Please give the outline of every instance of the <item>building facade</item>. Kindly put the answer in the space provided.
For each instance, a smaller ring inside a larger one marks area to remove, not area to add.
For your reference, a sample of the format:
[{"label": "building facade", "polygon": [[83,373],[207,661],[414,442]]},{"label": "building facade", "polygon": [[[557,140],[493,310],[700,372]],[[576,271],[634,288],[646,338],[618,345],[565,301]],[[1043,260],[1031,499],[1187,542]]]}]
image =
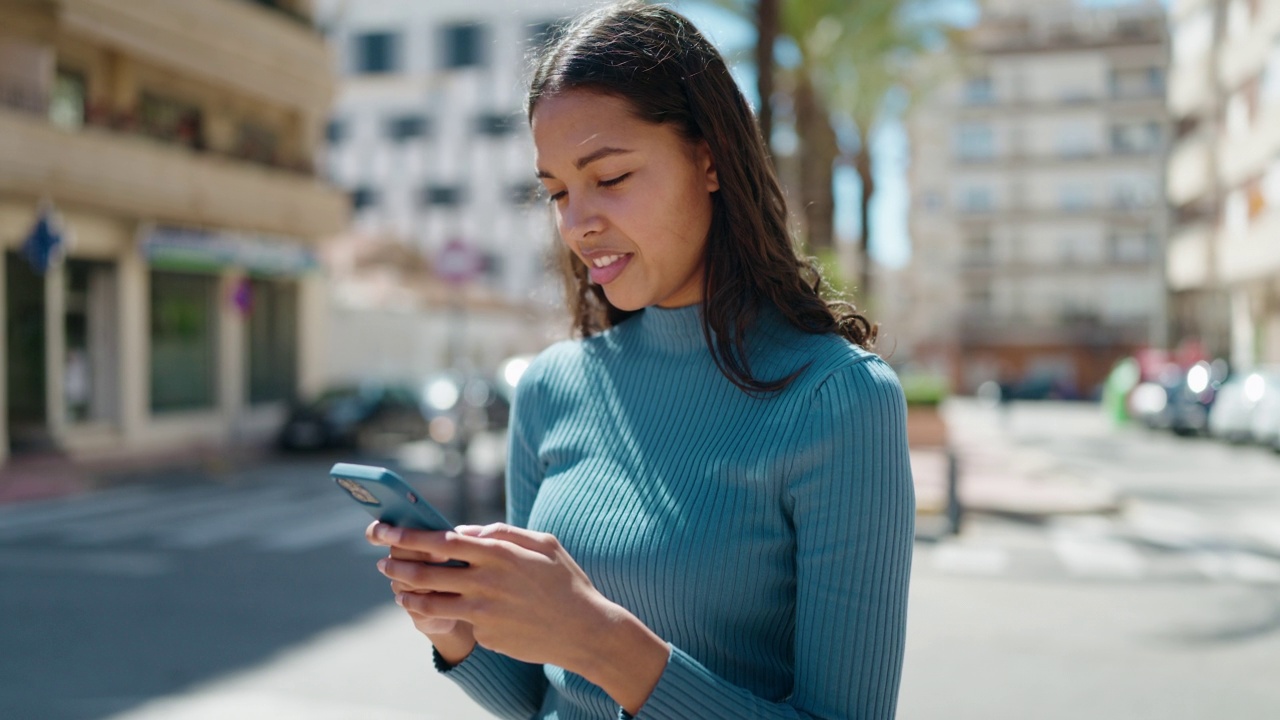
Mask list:
[{"label": "building facade", "polygon": [[912,344],[917,359],[949,375],[958,391],[971,391],[984,381],[1000,381],[1041,395],[1092,396],[1115,360],[1137,348],[1167,342],[1163,250],[1168,214],[1162,195],[1165,150],[1170,129],[1164,98],[1167,47],[1163,8],[1154,0],[1098,9],[1056,0],[1042,3],[990,2],[968,35],[969,55],[922,103],[910,119],[913,259],[907,282],[913,290]]},{"label": "building facade", "polygon": [[1177,0],[1170,9],[1172,59],[1168,103],[1178,130],[1168,164],[1167,196],[1174,210],[1167,271],[1172,295],[1173,332],[1179,340],[1199,340],[1216,355],[1228,357],[1236,368],[1280,363],[1280,191],[1280,4],[1263,0]]},{"label": "building facade", "polygon": [[[563,330],[568,324],[558,313],[558,280],[548,269],[554,229],[534,171],[533,146],[523,108],[531,57],[573,14],[596,4],[582,0],[385,0],[321,0],[317,12],[332,46],[336,71],[342,78],[327,130],[326,171],[333,182],[350,191],[353,207],[352,227],[334,254],[395,256],[394,268],[385,268],[414,300],[417,317],[405,317],[405,326],[439,328],[423,341],[441,348],[456,341],[449,322],[432,321],[463,311],[470,319],[463,348],[445,352],[400,354],[421,359],[398,372],[422,372],[445,364],[493,367],[503,355],[539,349],[546,344],[550,325]],[[370,273],[355,277],[351,266],[335,275],[340,313],[363,296],[372,311],[385,314],[385,302],[371,301]]]},{"label": "building facade", "polygon": [[138,0],[124,4],[102,0],[0,0],[0,237],[5,321],[0,455],[55,449],[77,456],[180,450],[191,445],[218,446],[265,437],[278,423],[286,401],[323,383],[324,285],[313,250],[317,240],[346,226],[347,196],[318,180],[312,167],[333,93],[328,52],[305,0]]}]

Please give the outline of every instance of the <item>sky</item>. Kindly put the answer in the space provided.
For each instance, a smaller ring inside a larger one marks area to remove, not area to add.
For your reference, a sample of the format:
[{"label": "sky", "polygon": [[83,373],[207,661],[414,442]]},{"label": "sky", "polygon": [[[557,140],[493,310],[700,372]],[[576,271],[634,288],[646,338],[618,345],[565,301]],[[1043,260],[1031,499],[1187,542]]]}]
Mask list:
[{"label": "sky", "polygon": [[[873,133],[876,189],[871,210],[872,242],[871,254],[876,262],[891,268],[903,267],[911,259],[911,246],[907,220],[910,195],[907,177],[909,150],[907,133],[898,117],[888,117]],[[673,6],[688,17],[730,60],[733,73],[744,93],[753,106],[758,106],[754,69],[749,63],[735,62],[738,57],[750,57],[755,40],[754,27],[748,22],[705,0],[675,0]],[[850,167],[837,170],[834,182],[836,204],[835,225],[838,241],[853,242],[860,234],[856,200],[859,187],[858,177]],[[937,6],[953,23],[963,26],[977,22],[977,9],[973,0],[940,0]],[[1135,0],[1076,0],[1081,5],[1095,7],[1127,4]],[[788,140],[775,134],[775,143]],[[785,50],[779,50],[780,59],[785,61]]]}]

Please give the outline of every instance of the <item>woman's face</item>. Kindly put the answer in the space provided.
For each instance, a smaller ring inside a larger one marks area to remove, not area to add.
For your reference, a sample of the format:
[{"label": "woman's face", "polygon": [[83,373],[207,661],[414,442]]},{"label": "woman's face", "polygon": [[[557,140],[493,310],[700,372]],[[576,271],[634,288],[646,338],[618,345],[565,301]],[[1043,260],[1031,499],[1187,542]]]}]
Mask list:
[{"label": "woman's face", "polygon": [[582,90],[571,90],[540,99],[531,118],[538,175],[553,200],[559,234],[570,250],[587,266],[592,281],[602,286],[610,303],[621,310],[636,310],[653,305],[671,308],[695,304],[702,299],[704,252],[712,217],[712,193],[720,188],[707,144],[690,142],[669,124],[653,124],[635,117],[627,101],[613,96]]}]

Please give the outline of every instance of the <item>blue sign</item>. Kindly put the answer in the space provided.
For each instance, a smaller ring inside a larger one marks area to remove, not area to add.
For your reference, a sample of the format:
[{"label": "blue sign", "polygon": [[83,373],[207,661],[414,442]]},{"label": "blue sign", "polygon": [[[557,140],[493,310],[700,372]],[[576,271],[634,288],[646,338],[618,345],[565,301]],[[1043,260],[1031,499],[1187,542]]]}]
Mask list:
[{"label": "blue sign", "polygon": [[41,211],[36,223],[22,245],[22,254],[36,271],[41,274],[47,273],[52,264],[57,252],[63,243],[63,234],[51,208],[45,207]]}]

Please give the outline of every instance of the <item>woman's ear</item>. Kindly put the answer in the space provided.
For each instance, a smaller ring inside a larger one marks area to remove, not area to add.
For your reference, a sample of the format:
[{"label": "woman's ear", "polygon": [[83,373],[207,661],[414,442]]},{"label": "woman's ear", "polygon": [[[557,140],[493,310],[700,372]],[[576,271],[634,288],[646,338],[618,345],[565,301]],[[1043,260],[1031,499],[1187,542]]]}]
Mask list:
[{"label": "woman's ear", "polygon": [[708,143],[704,140],[699,140],[697,148],[697,159],[699,166],[705,174],[707,190],[710,193],[718,191],[720,186],[713,156],[710,150]]}]

